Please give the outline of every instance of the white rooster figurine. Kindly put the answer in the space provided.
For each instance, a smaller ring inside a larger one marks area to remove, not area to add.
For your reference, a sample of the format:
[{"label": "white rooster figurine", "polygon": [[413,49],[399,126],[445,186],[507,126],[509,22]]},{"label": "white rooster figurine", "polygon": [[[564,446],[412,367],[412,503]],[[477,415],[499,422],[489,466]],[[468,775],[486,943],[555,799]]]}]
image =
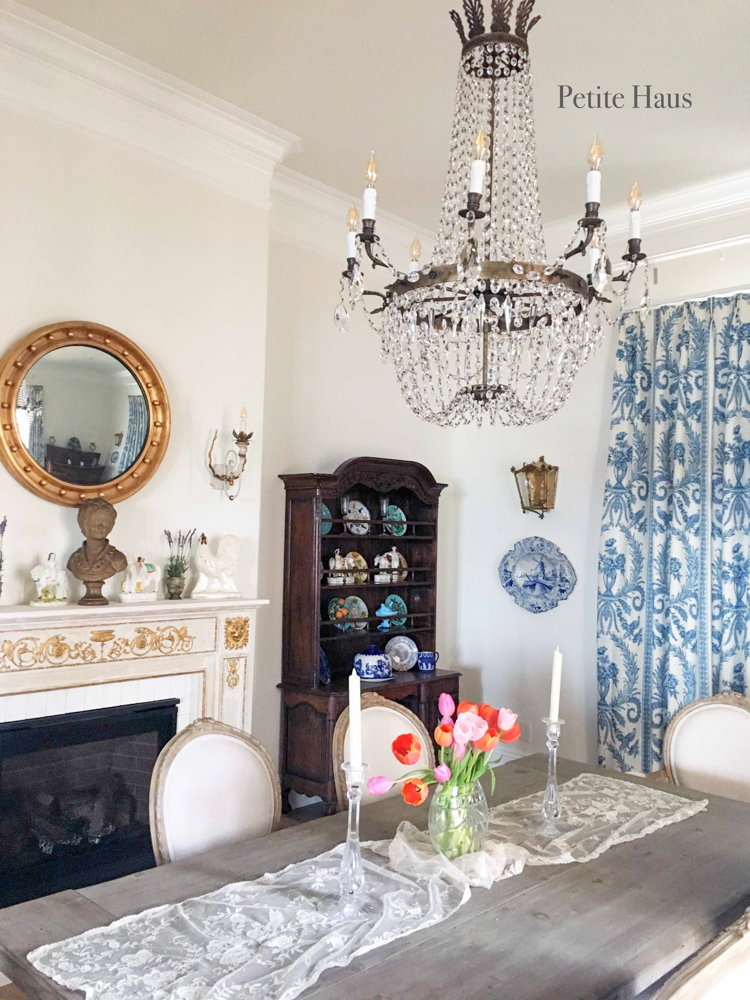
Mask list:
[{"label": "white rooster figurine", "polygon": [[205,534],[202,534],[195,558],[195,565],[199,572],[198,581],[191,595],[192,599],[218,599],[242,596],[233,579],[237,567],[241,542],[236,536],[230,535],[224,536],[218,543],[216,555],[209,548]]}]

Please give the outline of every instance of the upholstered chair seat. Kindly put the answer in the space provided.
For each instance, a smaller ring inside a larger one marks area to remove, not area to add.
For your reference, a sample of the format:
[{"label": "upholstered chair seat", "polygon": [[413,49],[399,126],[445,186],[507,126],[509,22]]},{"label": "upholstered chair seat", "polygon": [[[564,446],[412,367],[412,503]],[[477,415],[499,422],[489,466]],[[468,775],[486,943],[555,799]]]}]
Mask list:
[{"label": "upholstered chair seat", "polygon": [[210,719],[202,719],[189,726],[172,739],[161,752],[152,776],[150,802],[152,842],[157,863],[162,864],[205,852],[224,845],[270,834],[278,826],[281,800],[279,779],[272,761],[264,747],[248,734]]}]

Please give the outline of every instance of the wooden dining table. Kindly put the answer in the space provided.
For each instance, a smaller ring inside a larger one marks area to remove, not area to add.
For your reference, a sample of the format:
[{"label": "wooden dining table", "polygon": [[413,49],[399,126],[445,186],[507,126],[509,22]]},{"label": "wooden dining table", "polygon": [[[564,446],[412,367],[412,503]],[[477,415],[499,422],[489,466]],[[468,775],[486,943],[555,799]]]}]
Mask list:
[{"label": "wooden dining table", "polygon": [[[709,798],[708,810],[643,838],[616,846],[588,863],[527,867],[521,874],[496,883],[489,890],[474,888],[469,901],[445,921],[357,957],[347,968],[327,970],[302,996],[307,1000],[437,1000],[452,996],[467,1000],[596,1000],[633,998],[667,975],[739,916],[750,903],[750,804],[674,787],[674,793],[691,799]],[[285,828],[270,835],[87,888],[63,892],[0,910],[0,969],[32,1000],[71,1000],[82,995],[60,987],[32,967],[25,957],[31,950],[157,905],[182,901],[240,880],[248,880],[326,851],[345,839],[346,815],[340,814]],[[492,806],[543,789],[547,758],[536,754],[499,767]],[[427,807],[411,808],[397,796],[362,809],[362,840],[391,837],[402,818],[426,827]],[[559,765],[560,781],[596,769],[564,759]],[[620,775],[622,781],[654,781]]]}]

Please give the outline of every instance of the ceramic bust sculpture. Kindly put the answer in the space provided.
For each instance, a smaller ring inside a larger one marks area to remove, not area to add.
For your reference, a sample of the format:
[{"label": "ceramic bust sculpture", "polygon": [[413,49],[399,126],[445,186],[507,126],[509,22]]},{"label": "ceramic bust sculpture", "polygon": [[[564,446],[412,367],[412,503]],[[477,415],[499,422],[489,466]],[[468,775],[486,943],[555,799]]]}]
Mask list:
[{"label": "ceramic bust sculpture", "polygon": [[161,567],[149,562],[143,557],[139,556],[136,561],[128,566],[126,576],[121,586],[120,601],[126,603],[132,602],[153,601],[157,599],[162,574]]},{"label": "ceramic bust sculpture", "polygon": [[65,571],[59,567],[55,553],[50,553],[46,561],[34,567],[30,574],[36,586],[37,596],[36,600],[31,601],[31,605],[45,607],[55,604],[67,604],[69,594],[67,577]]},{"label": "ceramic bust sculpture", "polygon": [[107,579],[127,569],[127,557],[110,544],[108,536],[114,526],[117,514],[112,504],[102,498],[87,499],[81,504],[78,515],[78,524],[86,539],[81,547],[72,554],[66,567],[74,577],[85,584],[86,593],[79,601],[79,605],[108,605],[108,601],[102,594],[102,586]]},{"label": "ceramic bust sculpture", "polygon": [[199,578],[191,595],[191,599],[220,599],[240,596],[240,592],[233,580],[237,568],[240,548],[240,541],[236,536],[230,535],[225,536],[219,541],[215,555],[209,548],[206,537],[203,533],[195,557],[195,565],[199,572]]}]

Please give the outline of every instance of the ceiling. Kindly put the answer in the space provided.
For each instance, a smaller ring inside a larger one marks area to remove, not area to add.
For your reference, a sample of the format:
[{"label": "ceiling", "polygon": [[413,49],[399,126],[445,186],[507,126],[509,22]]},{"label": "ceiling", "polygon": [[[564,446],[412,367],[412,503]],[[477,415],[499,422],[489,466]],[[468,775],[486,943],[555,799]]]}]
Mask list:
[{"label": "ceiling", "polygon": [[[360,195],[370,149],[375,148],[380,167],[379,206],[425,227],[436,228],[445,173],[460,43],[448,16],[451,0],[78,0],[25,0],[26,5],[237,105],[302,137],[305,150],[286,161],[289,167],[343,191]],[[545,221],[580,214],[585,197],[586,154],[595,130],[604,144],[604,204],[622,203],[636,178],[648,196],[750,168],[750,63],[746,51],[750,33],[750,2],[741,0],[537,0],[542,20],[531,35],[542,204]],[[692,109],[559,110],[557,88],[565,83],[578,92],[600,88],[623,92],[630,102],[634,83],[667,93],[692,93]]]}]

